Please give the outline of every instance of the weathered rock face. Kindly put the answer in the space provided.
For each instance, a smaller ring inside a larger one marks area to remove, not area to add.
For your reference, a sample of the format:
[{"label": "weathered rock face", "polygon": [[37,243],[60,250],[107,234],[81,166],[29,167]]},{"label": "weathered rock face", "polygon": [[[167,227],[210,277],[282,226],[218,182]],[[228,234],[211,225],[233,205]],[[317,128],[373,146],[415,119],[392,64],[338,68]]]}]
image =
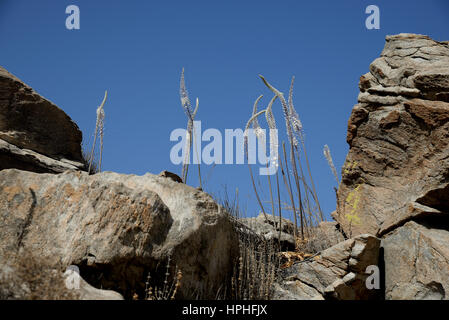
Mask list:
[{"label": "weathered rock face", "polygon": [[[115,291],[98,289],[92,286],[88,283],[81,277],[79,277],[79,288],[75,289],[70,289],[78,293],[80,300],[124,300],[123,296]],[[68,274],[64,274],[67,281]]]},{"label": "weathered rock face", "polygon": [[265,217],[262,213],[258,216],[253,218],[242,218],[238,220],[253,231],[257,236],[261,237],[266,240],[271,241],[278,243],[280,242],[282,250],[288,251],[291,250],[295,250],[296,243],[293,235],[294,233],[294,224],[289,220],[282,218],[280,229],[279,226],[279,217],[274,218],[274,217],[268,214],[266,220]]},{"label": "weathered rock face", "polygon": [[81,162],[64,159],[59,160],[49,157],[43,155],[34,151],[26,149],[21,149],[5,141],[0,139],[0,169],[9,169],[13,168],[40,173],[60,173],[69,170],[85,170],[85,165]]},{"label": "weathered rock face", "polygon": [[324,221],[319,223],[319,225],[311,230],[311,234],[303,245],[298,248],[301,251],[310,253],[314,253],[322,251],[331,247],[345,240],[345,236],[343,234],[339,229],[339,225],[333,221]]},{"label": "weathered rock face", "polygon": [[274,286],[274,299],[283,300],[316,300],[329,299],[350,300],[373,299],[380,297],[380,291],[376,289],[368,289],[366,285],[366,280],[369,275],[365,273],[368,266],[373,265],[378,266],[380,240],[373,236],[366,234],[342,242],[334,246],[323,251],[311,259],[296,263],[292,266],[281,271],[280,278]]},{"label": "weathered rock face", "polygon": [[338,193],[338,206],[335,218],[348,236],[369,232],[383,238],[382,242],[385,270],[385,299],[448,299],[449,271],[447,246],[449,239],[449,133],[449,43],[435,41],[425,36],[406,34],[389,36],[381,56],[370,65],[370,73],[361,76],[359,102],[354,108],[349,122],[347,139],[350,148],[342,174],[342,181]]},{"label": "weathered rock face", "polygon": [[50,264],[77,265],[83,278],[93,286],[118,291],[128,298],[137,292],[142,299],[147,274],[150,270],[152,278],[157,278],[157,265],[164,274],[167,257],[171,257],[171,270],[176,265],[182,272],[182,283],[178,291],[181,298],[214,298],[220,287],[226,283],[238,254],[238,237],[225,212],[207,194],[166,178],[147,174],[143,176],[125,175],[107,172],[90,176],[82,172],[66,172],[62,174],[39,174],[12,169],[0,171],[0,225],[2,229],[0,236],[0,247],[8,252],[23,248],[45,258]]},{"label": "weathered rock face", "polygon": [[385,269],[385,298],[398,300],[411,299],[425,299],[436,300],[449,299],[449,231],[440,228],[436,228],[438,225],[448,227],[448,220],[438,222],[432,225],[427,224],[423,225],[410,220],[403,226],[386,235],[382,241],[382,245],[384,249]]},{"label": "weathered rock face", "polygon": [[279,229],[279,217],[274,218],[271,214],[266,217],[262,213],[258,216],[253,218],[242,218],[238,220],[261,238],[278,244],[280,238],[281,251],[293,251],[298,249],[304,252],[311,253],[319,252],[345,240],[343,234],[338,230],[336,222],[322,222],[316,227],[311,230],[313,232],[308,237],[307,241],[301,246],[298,248],[294,236],[294,224],[292,221],[282,218],[281,222],[281,226]]},{"label": "weathered rock face", "polygon": [[350,148],[342,173],[342,181],[338,193],[339,202],[336,218],[348,236],[364,233],[382,235],[409,220],[420,216],[441,215],[449,209],[449,120],[449,43],[435,41],[425,36],[406,34],[387,37],[385,47],[380,57],[370,65],[370,72],[361,77],[358,104],[354,107],[348,126],[348,134],[347,138]]},{"label": "weathered rock face", "polygon": [[82,133],[68,115],[52,103],[39,95],[21,81],[0,66],[0,169],[15,168],[39,172],[61,172],[66,170],[83,168],[81,149]]},{"label": "weathered rock face", "polygon": [[[68,269],[64,274],[60,270],[47,267],[46,262],[40,261],[37,263],[29,253],[18,260],[0,255],[0,300],[86,300],[123,300],[123,296],[118,293],[111,290],[103,290],[95,288],[87,283],[82,277],[77,276],[76,285],[72,286],[69,277],[73,276]],[[17,254],[23,254],[22,251]]]}]

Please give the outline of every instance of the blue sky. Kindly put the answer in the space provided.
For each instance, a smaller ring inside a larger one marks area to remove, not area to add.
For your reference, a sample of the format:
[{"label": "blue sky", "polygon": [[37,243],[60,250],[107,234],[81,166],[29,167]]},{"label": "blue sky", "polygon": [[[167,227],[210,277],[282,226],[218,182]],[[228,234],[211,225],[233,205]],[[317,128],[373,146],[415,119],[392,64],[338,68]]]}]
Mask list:
[{"label": "blue sky", "polygon": [[[109,97],[105,107],[106,116],[103,170],[134,174],[157,173],[164,170],[180,173],[181,167],[171,164],[169,154],[174,143],[168,140],[172,129],[185,127],[186,121],[179,99],[179,80],[181,69],[185,67],[187,85],[192,99],[200,97],[200,106],[197,116],[204,128],[216,128],[223,132],[227,128],[242,128],[251,114],[253,101],[264,93],[263,106],[272,96],[257,76],[262,74],[281,91],[287,93],[291,76],[296,75],[295,105],[304,126],[307,148],[321,206],[327,217],[335,208],[334,180],[322,153],[323,144],[329,144],[338,172],[343,164],[348,148],[346,141],[347,122],[352,108],[357,101],[359,77],[368,71],[369,64],[381,53],[386,35],[404,32],[426,34],[437,40],[449,40],[449,1],[383,1],[377,0],[313,1],[210,1],[120,1],[86,0],[80,1],[44,0],[38,1],[0,0],[0,64],[64,110],[78,125],[83,133],[86,149],[91,146],[95,120],[95,111],[107,88]],[[247,215],[254,215],[258,210],[246,165],[221,165],[202,168],[206,191],[216,195],[222,194],[225,186],[231,195],[238,187],[242,207],[247,207]],[[71,4],[79,5],[81,13],[81,29],[68,31],[65,27],[65,7]],[[379,6],[381,14],[380,30],[366,30],[365,25],[365,8],[372,3]],[[278,124],[283,125],[281,110],[277,103],[275,114]],[[195,170],[191,167],[189,184],[197,185]]]}]

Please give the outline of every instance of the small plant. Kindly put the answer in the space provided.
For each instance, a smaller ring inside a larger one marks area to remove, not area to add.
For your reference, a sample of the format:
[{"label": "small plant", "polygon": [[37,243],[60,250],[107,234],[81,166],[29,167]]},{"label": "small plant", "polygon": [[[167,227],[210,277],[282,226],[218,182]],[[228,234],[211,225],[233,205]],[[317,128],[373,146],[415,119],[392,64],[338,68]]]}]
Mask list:
[{"label": "small plant", "polygon": [[66,287],[63,272],[64,269],[62,265],[56,266],[52,266],[43,258],[35,255],[29,250],[23,249],[17,252],[11,250],[6,253],[0,252],[0,261],[7,263],[2,266],[0,272],[0,300],[71,300],[80,299],[79,293],[75,290],[71,290]]},{"label": "small plant", "polygon": [[150,272],[148,273],[147,280],[145,284],[145,300],[175,300],[177,292],[181,285],[182,277],[182,272],[176,266],[175,271],[175,276],[170,281],[170,257],[168,257],[166,268],[165,277],[162,286],[152,285],[151,283],[152,281]]},{"label": "small plant", "polygon": [[[273,105],[277,98],[280,102],[285,122],[288,143],[289,146],[287,150],[285,142],[282,142],[282,151],[279,157],[277,152],[278,146],[274,140],[270,139],[270,151],[277,169],[279,168],[284,184],[284,188],[280,187],[278,170],[276,170],[276,190],[277,200],[273,194],[271,176],[267,176],[272,215],[277,211],[280,225],[282,220],[281,190],[287,192],[290,202],[283,207],[287,210],[292,211],[295,225],[294,232],[295,237],[301,236],[302,241],[313,226],[324,220],[311,171],[304,140],[303,126],[293,104],[293,92],[294,76],[292,79],[289,91],[288,100],[285,99],[284,95],[267,81],[261,74],[260,77],[265,85],[274,95],[270,101],[266,109],[258,111],[257,106],[262,97],[260,95],[255,101],[252,114],[245,127],[245,153],[248,154],[247,137],[249,128],[252,124],[256,136],[263,144],[266,142],[261,128],[257,118],[264,113],[270,131],[277,130],[273,110]],[[251,170],[251,166],[248,165],[254,191],[261,210],[267,220],[267,212],[257,189],[254,177]],[[302,161],[305,162],[308,173],[308,178],[304,175]],[[300,228],[300,235],[298,235],[298,224]]]},{"label": "small plant", "polygon": [[[190,160],[190,150],[192,147],[192,140],[193,138],[194,151],[198,152],[195,139],[195,134],[194,121],[199,105],[199,98],[196,99],[196,105],[193,111],[191,104],[185,84],[184,73],[184,67],[182,70],[180,84],[180,94],[181,104],[188,119],[186,133],[185,152],[182,170],[182,179],[185,184],[187,180],[188,169]],[[201,172],[200,164],[198,164],[198,175],[200,187],[202,189]]]},{"label": "small plant", "polygon": [[98,165],[98,172],[101,172],[102,156],[103,148],[104,126],[105,113],[104,110],[104,105],[106,101],[107,97],[107,91],[105,91],[105,95],[103,100],[101,104],[97,109],[96,114],[96,122],[94,135],[94,139],[91,152],[89,159],[89,164],[88,171],[89,173],[94,172],[95,172],[95,170],[91,170],[94,162],[94,155],[97,137],[98,135],[100,138],[100,157]]},{"label": "small plant", "polygon": [[239,300],[271,300],[273,286],[279,267],[279,258],[277,250],[277,245],[272,241],[266,241],[258,242],[248,236],[246,239],[240,239],[240,254],[238,262],[235,266],[233,276],[231,282],[231,298]]},{"label": "small plant", "polygon": [[94,159],[91,164],[90,161],[90,153],[88,152],[83,148],[82,151],[82,163],[84,164],[84,168],[88,169],[88,173],[90,174],[94,174],[98,173],[98,164]]}]

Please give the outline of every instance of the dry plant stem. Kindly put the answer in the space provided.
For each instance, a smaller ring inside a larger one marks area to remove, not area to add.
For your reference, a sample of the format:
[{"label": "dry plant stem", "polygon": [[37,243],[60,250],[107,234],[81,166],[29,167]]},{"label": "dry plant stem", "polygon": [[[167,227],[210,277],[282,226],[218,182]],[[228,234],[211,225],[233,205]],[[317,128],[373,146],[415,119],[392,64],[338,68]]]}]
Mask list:
[{"label": "dry plant stem", "polygon": [[[195,137],[195,130],[193,126],[193,133],[194,141],[193,143],[197,159],[199,159],[199,157],[196,142]],[[198,172],[199,186],[202,190],[203,188],[201,176],[200,162],[199,164],[198,162]]]},{"label": "dry plant stem", "polygon": [[96,139],[98,134],[98,126],[96,125],[94,136],[94,140],[92,148],[91,153],[89,160],[89,164],[88,173],[90,173],[93,160],[94,155],[94,151],[96,143]]},{"label": "dry plant stem", "polygon": [[[274,202],[272,190],[271,180],[270,175],[267,175],[269,187],[270,195],[271,204],[272,208],[273,221],[276,225],[275,218],[275,213]],[[269,168],[269,163],[267,163],[267,168]]]},{"label": "dry plant stem", "polygon": [[248,162],[248,166],[252,183],[255,194],[260,207],[264,215],[266,221],[268,221],[268,218],[263,206],[260,198],[258,194],[254,179],[251,167],[251,166]]},{"label": "dry plant stem", "polygon": [[307,168],[311,182],[313,191],[313,195],[318,208],[321,220],[322,221],[324,221],[324,217],[320,206],[316,190],[313,178],[312,177],[309,160],[308,159],[307,152],[305,147],[305,143],[302,141],[301,141],[305,157],[306,161]]},{"label": "dry plant stem", "polygon": [[311,216],[313,213],[310,204],[308,189],[308,187],[304,177],[304,175],[301,163],[299,156],[299,152],[296,146],[295,148],[298,159],[298,164],[300,171],[300,177],[303,184],[305,193],[305,197],[306,205],[308,209],[307,211],[309,216]]},{"label": "dry plant stem", "polygon": [[[198,110],[199,104],[199,98],[196,99],[196,105],[194,110],[192,110],[191,104],[185,84],[184,73],[184,67],[182,70],[180,84],[180,95],[182,107],[186,114],[188,119],[187,128],[187,134],[188,138],[186,141],[186,149],[185,147],[186,153],[185,158],[183,163],[182,174],[183,179],[184,183],[187,183],[187,177],[189,162],[191,145],[193,137],[194,125],[194,119]],[[199,175],[200,184],[201,186],[201,177]],[[198,168],[199,174],[200,175],[200,168]]]},{"label": "dry plant stem", "polygon": [[[293,131],[291,122],[289,109],[286,101],[282,93],[275,88],[265,80],[263,76],[259,75],[259,76],[268,88],[280,99],[286,123],[288,139],[291,147],[291,157],[293,173],[296,183],[298,190],[300,196],[300,192],[296,162],[294,156],[294,151],[293,147],[295,143],[295,139],[293,135]],[[303,215],[302,204],[301,199],[299,199],[301,222],[301,234],[302,238],[304,237],[303,226]],[[295,228],[297,228],[296,213],[294,211],[295,223]]]},{"label": "dry plant stem", "polygon": [[[311,202],[309,196],[309,192],[314,200],[315,200],[312,189],[309,187],[307,183],[304,175],[303,170],[299,157],[299,152],[297,148],[298,147],[295,147],[297,154],[298,164],[300,169],[301,177],[300,177],[302,181],[304,187],[306,203],[307,208],[306,212],[308,213],[309,222],[309,226],[312,227],[314,224],[312,220],[312,217],[315,221],[316,226],[317,225],[322,221],[321,217],[311,206]],[[310,234],[310,230],[308,230],[309,235]]]},{"label": "dry plant stem", "polygon": [[[290,152],[291,152],[290,156],[291,156],[292,165],[293,169],[293,173],[297,190],[298,192],[299,210],[300,214],[301,234],[301,239],[304,240],[304,223],[305,225],[304,216],[304,211],[302,202],[301,191],[300,187],[299,182],[298,172],[296,166],[296,161],[294,151],[294,145],[290,144],[291,148]],[[295,214],[295,221],[296,219],[296,212]]]},{"label": "dry plant stem", "polygon": [[295,225],[294,232],[294,236],[296,239],[297,235],[297,228],[296,209],[291,186],[290,179],[288,172],[288,166],[286,158],[285,147],[285,142],[283,142],[283,147],[284,161],[285,161],[288,180],[288,182],[287,183],[286,175],[282,166],[282,161],[280,157],[281,168],[281,172],[283,177],[284,183],[288,192],[290,199],[294,215]]},{"label": "dry plant stem", "polygon": [[[279,220],[279,248],[281,245],[281,239],[282,221],[282,213],[281,206],[280,193],[279,180],[278,176],[278,172],[277,170],[276,175],[277,195],[278,199]],[[281,166],[281,163],[280,164]]]},{"label": "dry plant stem", "polygon": [[101,164],[103,145],[103,119],[101,119],[101,111],[102,111],[107,98],[107,91],[105,91],[105,95],[103,100],[100,106],[98,107],[97,112],[95,131],[94,136],[94,140],[90,157],[89,162],[88,174],[89,173],[90,173],[94,156],[94,152],[96,144],[96,140],[98,135],[98,131],[100,130],[101,140],[100,161],[99,166],[99,170],[101,173]]},{"label": "dry plant stem", "polygon": [[312,216],[315,220],[317,224],[322,221],[320,217],[319,212],[318,213],[311,209],[314,209],[311,207],[309,194],[309,192],[313,200],[315,199],[313,193],[312,189],[309,187],[306,181],[304,176],[300,178],[300,180],[302,180],[305,190],[306,194],[307,192],[307,197],[309,200],[309,202],[307,204],[310,209],[310,211],[312,214]]},{"label": "dry plant stem", "polygon": [[[292,199],[293,199],[293,190],[291,181],[290,176],[290,174],[288,166],[287,156],[285,147],[285,143],[283,141],[283,151],[286,168],[287,175],[289,187]],[[293,212],[295,225],[295,238],[297,235],[297,228],[298,224],[297,219],[297,212],[293,201],[292,203],[292,207],[294,208]],[[301,215],[301,236],[302,240],[304,238],[302,214]],[[299,194],[299,204],[300,208],[302,207],[300,192]],[[293,175],[295,176],[295,180],[296,180],[296,176],[294,172]],[[289,159],[292,160],[292,157]],[[301,209],[300,210],[300,212],[302,212]]]},{"label": "dry plant stem", "polygon": [[100,153],[99,168],[99,172],[101,172],[102,159],[103,147],[103,139],[104,135],[103,134],[103,129],[101,125],[100,130]]},{"label": "dry plant stem", "polygon": [[188,170],[188,166],[187,164],[183,171],[183,179],[182,177],[184,184],[187,184],[187,178]]}]

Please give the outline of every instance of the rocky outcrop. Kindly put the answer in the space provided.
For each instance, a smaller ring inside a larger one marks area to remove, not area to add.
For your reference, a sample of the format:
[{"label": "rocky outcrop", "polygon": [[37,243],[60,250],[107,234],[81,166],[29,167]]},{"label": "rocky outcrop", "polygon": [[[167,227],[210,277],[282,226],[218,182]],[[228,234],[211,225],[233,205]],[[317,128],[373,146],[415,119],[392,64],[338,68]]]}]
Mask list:
[{"label": "rocky outcrop", "polygon": [[346,233],[354,235],[367,232],[373,234],[381,235],[413,218],[429,215],[439,215],[448,210],[449,186],[449,44],[435,41],[426,36],[406,34],[387,37],[385,47],[380,57],[370,65],[370,72],[361,77],[359,102],[354,108],[348,124],[348,133],[347,138],[350,148],[342,173],[342,181],[338,193],[339,203],[336,218]]},{"label": "rocky outcrop", "polygon": [[[41,259],[37,261],[30,253],[17,259],[13,259],[10,254],[8,257],[1,256],[0,265],[0,300],[64,300],[68,299],[73,300],[123,300],[123,296],[118,293],[111,290],[105,290],[94,288],[78,275],[76,275],[76,286],[71,287],[69,277],[73,276],[72,271],[69,269],[63,274],[60,270],[48,267],[47,263]],[[24,251],[17,254],[23,255]]]},{"label": "rocky outcrop", "polygon": [[[92,286],[88,283],[81,277],[79,277],[78,288],[74,288],[69,290],[74,290],[78,295],[79,300],[124,300],[123,296],[115,291],[98,289]],[[70,279],[67,278],[70,277],[70,273],[66,271],[64,274],[66,282],[68,279],[70,284]]]},{"label": "rocky outcrop", "polygon": [[294,236],[294,223],[287,219],[282,218],[281,223],[281,227],[279,227],[279,217],[274,218],[270,215],[265,216],[261,212],[259,216],[251,218],[242,218],[238,221],[250,229],[259,239],[263,239],[267,241],[272,241],[277,244],[280,243],[280,247],[282,251],[293,251],[298,249],[306,253],[313,253],[321,251],[345,240],[344,235],[339,231],[337,222],[323,221],[316,227],[312,228],[307,236],[307,240],[302,243],[296,243]]},{"label": "rocky outcrop", "polygon": [[449,226],[447,218],[449,211],[449,43],[435,41],[426,36],[407,34],[387,36],[385,47],[380,57],[370,65],[370,72],[361,77],[358,104],[354,107],[349,121],[347,138],[350,148],[342,173],[342,180],[338,192],[338,205],[334,217],[347,235],[354,236],[363,233],[370,233],[383,238],[382,245],[384,252],[386,299],[449,299],[446,294],[449,284],[446,246],[448,242]]},{"label": "rocky outcrop", "polygon": [[82,134],[78,127],[67,114],[51,102],[42,97],[21,81],[0,66],[0,170],[10,168],[39,172],[61,172],[71,169],[84,169],[81,148]]},{"label": "rocky outcrop", "polygon": [[0,169],[8,169],[13,168],[40,173],[60,173],[69,170],[84,170],[85,168],[84,163],[76,161],[72,161],[65,159],[56,160],[56,159],[49,157],[28,149],[21,149],[5,141],[0,139]]},{"label": "rocky outcrop", "polygon": [[182,283],[178,290],[180,298],[214,298],[232,272],[238,253],[238,237],[225,211],[205,193],[163,177],[147,174],[143,176],[125,175],[108,172],[89,176],[86,172],[66,172],[62,174],[39,174],[12,169],[0,171],[0,225],[2,229],[0,236],[0,246],[4,251],[11,252],[22,248],[33,252],[52,265],[77,265],[83,278],[94,287],[118,291],[128,299],[137,293],[142,299],[148,271],[154,281],[165,276],[167,261],[170,256],[170,269],[178,268],[182,273]]},{"label": "rocky outcrop", "polygon": [[448,220],[440,221],[435,224],[420,224],[413,221],[409,221],[403,226],[386,235],[382,241],[382,247],[384,248],[385,270],[385,299],[403,300],[418,299],[438,300],[449,299],[449,232],[443,228],[448,226]]},{"label": "rocky outcrop", "polygon": [[373,289],[368,289],[366,285],[366,279],[370,275],[366,273],[367,267],[372,265],[377,266],[379,255],[380,240],[372,235],[364,234],[352,239],[347,240],[325,250],[311,258],[297,263],[281,271],[278,281],[274,284],[274,291],[273,298],[279,300],[320,300],[327,299],[350,300],[374,299],[379,298],[381,294],[379,290]]},{"label": "rocky outcrop", "polygon": [[302,242],[298,247],[300,251],[308,253],[313,253],[320,252],[337,244],[344,241],[346,239],[344,234],[341,232],[340,227],[336,222],[332,221],[321,221],[318,226],[311,229],[311,234],[307,238],[307,240]]},{"label": "rocky outcrop", "polygon": [[279,217],[274,218],[274,217],[270,215],[265,216],[261,212],[258,217],[250,218],[243,218],[239,219],[240,222],[251,230],[259,237],[268,241],[272,241],[275,243],[280,243],[281,249],[286,251],[295,250],[296,245],[294,235],[294,224],[289,220],[282,218],[281,222],[281,226],[279,227]]}]

